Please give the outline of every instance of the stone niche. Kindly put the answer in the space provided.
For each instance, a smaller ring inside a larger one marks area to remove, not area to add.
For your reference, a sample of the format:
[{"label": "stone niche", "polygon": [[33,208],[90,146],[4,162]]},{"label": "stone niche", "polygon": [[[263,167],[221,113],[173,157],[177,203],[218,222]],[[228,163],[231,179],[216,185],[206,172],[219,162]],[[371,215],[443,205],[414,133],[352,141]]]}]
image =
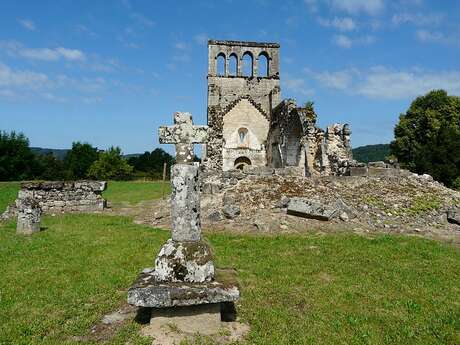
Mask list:
[{"label": "stone niche", "polygon": [[50,182],[25,182],[21,184],[21,188],[15,205],[19,205],[22,199],[30,198],[38,202],[41,209],[44,213],[90,212],[101,211],[106,207],[106,201],[102,196],[102,192],[106,189],[107,183],[104,181],[54,181]]}]

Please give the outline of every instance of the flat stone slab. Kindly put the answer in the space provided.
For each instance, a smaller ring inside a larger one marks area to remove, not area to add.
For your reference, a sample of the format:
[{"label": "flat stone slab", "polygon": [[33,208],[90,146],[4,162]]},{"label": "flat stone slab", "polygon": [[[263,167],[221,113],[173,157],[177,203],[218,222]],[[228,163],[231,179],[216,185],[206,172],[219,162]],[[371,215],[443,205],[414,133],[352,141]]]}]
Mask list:
[{"label": "flat stone slab", "polygon": [[204,304],[227,302],[236,302],[240,297],[240,292],[236,277],[236,271],[217,269],[215,280],[211,282],[197,283],[173,282],[161,282],[157,281],[151,272],[143,271],[133,285],[128,291],[128,303],[136,306],[145,307],[162,308],[178,306],[188,306]]},{"label": "flat stone slab", "polygon": [[339,211],[337,207],[331,205],[327,205],[314,201],[309,200],[302,198],[295,197],[290,199],[287,209],[287,214],[296,216],[301,217],[315,219],[324,221],[328,221],[333,218],[338,216]]}]

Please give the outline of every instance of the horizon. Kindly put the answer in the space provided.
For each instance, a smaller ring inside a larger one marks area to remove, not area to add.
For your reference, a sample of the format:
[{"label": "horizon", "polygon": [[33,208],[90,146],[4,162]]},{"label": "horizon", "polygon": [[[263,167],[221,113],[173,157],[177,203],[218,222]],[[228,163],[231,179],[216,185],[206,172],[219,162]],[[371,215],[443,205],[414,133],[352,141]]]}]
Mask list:
[{"label": "horizon", "polygon": [[74,141],[87,142],[103,151],[112,145],[121,147],[123,154],[134,154],[161,148],[170,153],[175,149],[172,145],[159,145],[157,131],[160,125],[171,124],[174,111],[190,111],[196,124],[206,124],[207,92],[207,43],[208,39],[280,43],[280,77],[282,98],[295,98],[299,106],[313,100],[321,129],[335,122],[351,124],[351,147],[389,143],[392,139],[394,125],[416,97],[441,88],[454,95],[460,95],[460,69],[458,58],[460,51],[460,3],[454,1],[400,0],[391,2],[382,0],[307,0],[282,3],[265,0],[209,2],[201,1],[192,3],[175,1],[169,3],[123,0],[106,3],[62,0],[57,7],[53,1],[19,1],[0,4],[0,18],[3,28],[0,38],[0,130],[22,132],[30,139],[30,146],[53,149],[70,149]]}]

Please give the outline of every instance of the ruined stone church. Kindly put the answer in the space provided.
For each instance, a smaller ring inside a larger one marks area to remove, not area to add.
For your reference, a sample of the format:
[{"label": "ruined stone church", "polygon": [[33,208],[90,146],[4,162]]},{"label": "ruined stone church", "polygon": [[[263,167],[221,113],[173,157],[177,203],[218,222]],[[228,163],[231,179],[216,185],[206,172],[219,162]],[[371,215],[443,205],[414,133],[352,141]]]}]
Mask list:
[{"label": "ruined stone church", "polygon": [[347,168],[353,162],[350,141],[351,130],[347,124],[333,124],[324,131],[316,126],[316,117],[312,105],[298,106],[293,98],[282,100],[281,96],[279,62],[279,44],[272,43],[209,40],[208,45],[208,98],[207,117],[210,139],[203,153],[203,164],[206,169],[227,171],[233,169],[242,169],[246,166],[266,166],[274,168],[286,168],[299,175],[305,176],[322,175],[341,175],[346,173]]}]

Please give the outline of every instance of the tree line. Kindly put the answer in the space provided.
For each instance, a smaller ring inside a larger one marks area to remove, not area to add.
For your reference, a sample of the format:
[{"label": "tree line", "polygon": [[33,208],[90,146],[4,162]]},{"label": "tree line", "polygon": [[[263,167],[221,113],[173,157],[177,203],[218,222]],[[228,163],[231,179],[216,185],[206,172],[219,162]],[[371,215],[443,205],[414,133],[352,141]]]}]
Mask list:
[{"label": "tree line", "polygon": [[125,180],[137,178],[160,179],[162,176],[164,163],[171,167],[175,159],[163,150],[158,148],[150,152],[145,152],[139,156],[125,159],[119,147],[111,147],[105,151],[99,150],[88,143],[74,142],[71,149],[67,153],[63,160],[57,158],[51,153],[43,155],[34,153],[30,148],[28,139],[23,133],[0,131],[0,181],[16,181],[37,179],[42,180],[67,180],[88,179],[111,180]]}]

